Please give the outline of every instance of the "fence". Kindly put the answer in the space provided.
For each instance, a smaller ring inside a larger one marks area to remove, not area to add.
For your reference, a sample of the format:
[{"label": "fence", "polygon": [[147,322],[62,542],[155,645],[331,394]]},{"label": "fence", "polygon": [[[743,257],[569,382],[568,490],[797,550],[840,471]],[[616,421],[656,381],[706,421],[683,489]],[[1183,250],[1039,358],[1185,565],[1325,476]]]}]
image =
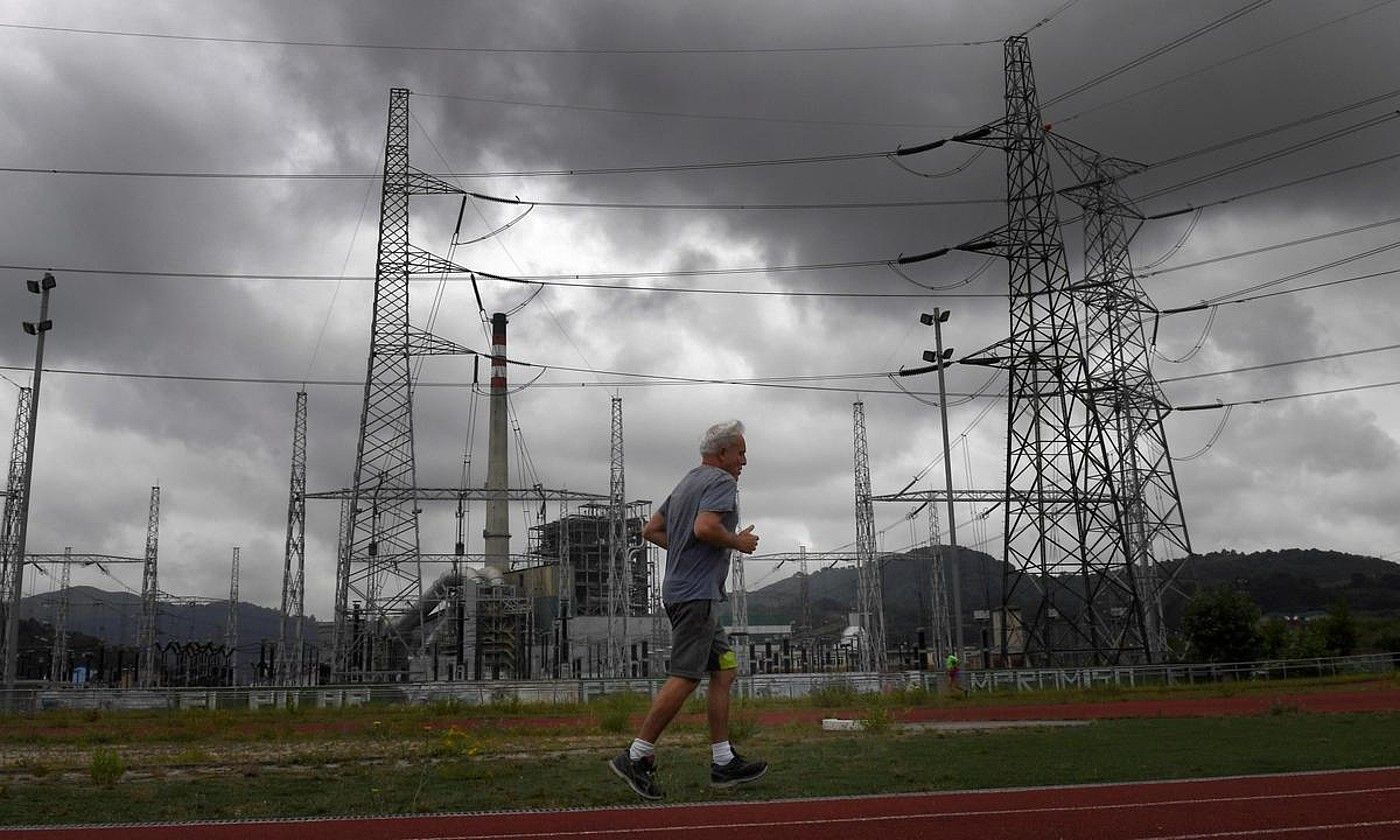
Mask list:
[{"label": "fence", "polygon": [[[582,704],[608,694],[627,692],[653,695],[664,681],[660,678],[515,681],[470,681],[297,687],[177,688],[139,689],[93,688],[77,686],[21,688],[0,693],[0,710],[23,714],[53,709],[244,709],[335,708],[371,705],[420,705],[444,702],[478,705],[505,703],[536,704]],[[1400,652],[1346,657],[1216,664],[1183,664],[1106,667],[979,670],[963,671],[964,688],[971,692],[1072,690],[1095,687],[1200,684],[1344,675],[1393,673],[1400,664]],[[933,692],[947,690],[946,675],[931,671],[907,671],[881,674],[862,672],[799,674],[758,674],[745,677],[735,684],[740,697],[797,699],[834,686],[860,693],[890,692],[918,688]]]}]

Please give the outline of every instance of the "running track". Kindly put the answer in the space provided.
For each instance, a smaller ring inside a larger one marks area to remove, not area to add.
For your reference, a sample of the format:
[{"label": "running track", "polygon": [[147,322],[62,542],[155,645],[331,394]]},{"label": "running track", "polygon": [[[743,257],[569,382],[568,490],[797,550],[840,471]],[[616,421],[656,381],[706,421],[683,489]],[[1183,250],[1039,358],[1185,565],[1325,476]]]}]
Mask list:
[{"label": "running track", "polygon": [[114,838],[244,840],[503,840],[507,838],[617,840],[723,837],[727,840],[889,840],[896,838],[970,838],[1004,840],[1061,838],[1119,840],[1204,840],[1210,838],[1329,838],[1333,840],[1400,838],[1400,768],[1377,769],[1162,782],[747,803],[412,817],[0,830],[0,840],[110,840]]}]

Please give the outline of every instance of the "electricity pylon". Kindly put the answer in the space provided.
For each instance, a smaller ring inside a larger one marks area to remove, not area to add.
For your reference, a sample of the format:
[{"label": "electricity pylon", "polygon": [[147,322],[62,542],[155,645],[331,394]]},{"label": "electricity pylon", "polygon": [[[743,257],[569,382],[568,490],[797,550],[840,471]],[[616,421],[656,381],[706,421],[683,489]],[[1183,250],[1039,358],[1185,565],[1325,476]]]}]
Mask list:
[{"label": "electricity pylon", "polygon": [[626,676],[626,652],[627,616],[630,605],[627,562],[629,552],[627,541],[622,400],[619,395],[611,398],[611,422],[608,521],[607,614],[607,665],[609,676],[617,677]]},{"label": "electricity pylon", "polygon": [[224,646],[229,652],[230,685],[237,685],[237,650],[239,642],[238,604],[239,596],[239,581],[240,547],[233,547],[228,606],[225,623]]},{"label": "electricity pylon", "polygon": [[296,396],[289,489],[288,514],[276,670],[276,681],[278,685],[299,684],[304,675],[303,656],[306,477],[306,450],[307,392],[299,391]]},{"label": "electricity pylon", "polygon": [[[1026,37],[1018,35],[1005,41],[1005,119],[955,138],[960,142],[1003,149],[1007,160],[1007,224],[980,241],[962,246],[963,250],[1000,254],[1009,261],[1010,337],[968,360],[1009,370],[1004,538],[1006,559],[1002,598],[1001,645],[1003,657],[1023,656],[1027,665],[1117,662],[1124,651],[1101,611],[1100,593],[1122,574],[1128,554],[1116,485],[1116,465],[1110,462],[1101,421],[1091,403],[1089,374],[1061,232],[1045,136]],[[1024,649],[1010,650],[1015,624],[1025,636]],[[1020,602],[1029,602],[1029,614],[1016,617]]]},{"label": "electricity pylon", "polygon": [[853,405],[855,505],[857,567],[858,572],[856,609],[860,628],[865,632],[860,647],[861,670],[882,672],[886,664],[885,633],[881,574],[877,555],[864,408],[863,402],[857,400]]},{"label": "electricity pylon", "polygon": [[[1084,210],[1085,275],[1075,294],[1083,306],[1090,403],[1103,429],[1111,463],[1116,464],[1116,481],[1128,542],[1127,561],[1117,577],[1109,578],[1121,614],[1109,618],[1122,649],[1143,649],[1149,661],[1163,661],[1167,655],[1162,602],[1163,589],[1182,568],[1179,562],[1163,577],[1161,560],[1184,560],[1192,551],[1163,422],[1171,407],[1151,371],[1151,335],[1157,309],[1133,272],[1128,247],[1144,218],[1123,190],[1119,179],[1142,168],[1140,164],[1109,157],[1065,137],[1051,134],[1050,143],[1080,182],[1063,192]],[[1158,557],[1159,550],[1173,557]]]},{"label": "electricity pylon", "polygon": [[20,387],[18,392],[11,451],[8,466],[3,523],[0,523],[0,672],[5,675],[6,684],[10,685],[9,662],[18,660],[17,613],[13,628],[9,618],[19,600],[18,590],[22,584],[21,564],[23,560],[20,537],[23,526],[24,475],[28,449],[28,435],[32,388]]},{"label": "electricity pylon", "polygon": [[138,685],[147,688],[154,687],[157,679],[156,668],[156,640],[158,632],[158,557],[160,486],[152,486],[151,491],[148,518],[148,528],[143,566],[142,589],[142,606],[139,620],[137,641],[139,661],[138,674]]},{"label": "electricity pylon", "polygon": [[50,683],[62,684],[67,678],[68,640],[67,626],[71,595],[70,590],[71,572],[71,548],[66,548],[57,597],[50,661]]},{"label": "electricity pylon", "polygon": [[[460,193],[460,189],[409,166],[409,90],[395,87],[390,93],[386,138],[371,339],[345,546],[339,565],[345,579],[337,581],[335,670],[340,679],[350,678],[352,651],[364,651],[354,676],[364,682],[398,679],[407,669],[407,656],[416,652],[399,629],[400,620],[421,609],[422,581],[413,432],[411,360],[414,356],[470,354],[474,351],[409,326],[409,275],[459,268],[409,244],[409,196]],[[350,626],[352,600],[364,603],[364,619]],[[412,626],[422,625],[421,614]]]}]

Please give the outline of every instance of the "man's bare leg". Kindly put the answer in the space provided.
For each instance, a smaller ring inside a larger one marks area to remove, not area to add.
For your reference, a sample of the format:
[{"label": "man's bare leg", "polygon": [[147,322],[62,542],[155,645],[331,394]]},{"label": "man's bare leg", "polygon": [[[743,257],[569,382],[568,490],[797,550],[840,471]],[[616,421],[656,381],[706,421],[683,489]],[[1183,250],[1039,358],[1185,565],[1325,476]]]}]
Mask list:
[{"label": "man's bare leg", "polygon": [[671,722],[698,685],[699,681],[676,676],[670,676],[655,696],[638,736],[640,740],[655,744],[664,730]]},{"label": "man's bare leg", "polygon": [[731,690],[737,671],[736,669],[726,669],[712,672],[710,677],[707,702],[707,713],[711,744],[729,741],[728,726],[731,695]]}]

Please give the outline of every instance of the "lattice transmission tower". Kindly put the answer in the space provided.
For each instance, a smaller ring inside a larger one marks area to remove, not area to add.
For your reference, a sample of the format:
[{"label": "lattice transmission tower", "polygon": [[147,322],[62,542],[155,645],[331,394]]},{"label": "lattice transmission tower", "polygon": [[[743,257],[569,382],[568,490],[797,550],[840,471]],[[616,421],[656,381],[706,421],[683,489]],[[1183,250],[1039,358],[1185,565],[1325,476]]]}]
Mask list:
[{"label": "lattice transmission tower", "polygon": [[288,515],[276,666],[276,681],[278,685],[299,684],[304,676],[303,660],[305,552],[307,395],[304,390],[296,394],[289,487]]},{"label": "lattice transmission tower", "polygon": [[607,669],[610,676],[626,676],[625,649],[627,634],[627,616],[630,610],[627,531],[627,508],[625,494],[625,475],[622,400],[619,395],[611,398],[611,422],[608,519],[608,562],[606,584],[608,592],[607,611]]},{"label": "lattice transmission tower", "polygon": [[71,596],[70,590],[71,574],[71,548],[66,548],[59,585],[57,593],[50,660],[50,682],[57,684],[65,682],[68,674],[67,664],[68,656],[68,633],[67,628]]},{"label": "lattice transmission tower", "polygon": [[1116,482],[1128,544],[1128,562],[1113,583],[1122,613],[1116,631],[1131,642],[1123,647],[1144,646],[1151,661],[1164,661],[1167,652],[1162,603],[1163,591],[1181,570],[1181,562],[1162,575],[1163,559],[1184,560],[1192,551],[1164,426],[1170,405],[1151,371],[1152,335],[1157,309],[1133,272],[1128,246],[1142,225],[1143,217],[1122,188],[1120,178],[1142,169],[1142,165],[1110,157],[1062,136],[1050,134],[1051,145],[1080,182],[1063,192],[1084,210],[1085,275],[1075,292],[1084,309],[1085,349],[1090,385],[1090,405],[1103,427],[1110,460],[1117,465]]},{"label": "lattice transmission tower", "polygon": [[955,547],[940,545],[942,536],[937,505],[928,501],[928,543],[930,554],[930,614],[928,643],[934,653],[935,663],[941,664],[954,646],[949,591],[945,566],[954,562]]},{"label": "lattice transmission tower", "polygon": [[[1005,41],[1005,119],[956,138],[960,142],[1003,149],[1006,153],[1008,224],[963,250],[1000,254],[1009,262],[1010,338],[982,352],[978,363],[1007,368],[1009,374],[1004,533],[1005,555],[1000,646],[1004,657],[1023,654],[1027,665],[1118,662],[1126,655],[1144,655],[1141,642],[1117,634],[1112,610],[1121,605],[1103,598],[1127,568],[1126,536],[1116,491],[1117,464],[1110,462],[1101,421],[1091,404],[1089,372],[1061,233],[1054,186],[1026,37],[1018,35]],[[1012,641],[1016,634],[1024,635],[1024,645]]]},{"label": "lattice transmission tower", "polygon": [[8,464],[3,523],[0,523],[0,669],[8,669],[8,663],[17,659],[18,652],[17,639],[18,614],[12,627],[10,617],[18,602],[22,579],[20,565],[23,561],[19,536],[24,525],[23,520],[24,479],[32,389],[20,386],[18,392],[11,450]]},{"label": "lattice transmission tower", "polygon": [[239,627],[238,616],[240,547],[233,547],[229,596],[225,623],[224,646],[229,652],[229,667],[231,684],[237,685],[237,650],[239,642]]},{"label": "lattice transmission tower", "polygon": [[860,666],[863,671],[883,671],[886,663],[885,629],[880,561],[877,554],[864,407],[862,400],[853,403],[855,508],[857,569],[858,574],[856,608],[858,625],[863,632],[860,648]]},{"label": "lattice transmission tower", "polygon": [[158,557],[160,490],[158,485],[151,488],[148,517],[148,525],[143,564],[141,613],[139,619],[137,639],[139,661],[138,672],[138,684],[142,687],[154,687],[157,681],[156,664],[156,642],[158,631]]},{"label": "lattice transmission tower", "polygon": [[[415,652],[399,621],[421,610],[423,592],[413,431],[411,361],[415,356],[469,354],[473,351],[409,325],[409,275],[451,270],[460,268],[411,245],[409,238],[409,196],[460,193],[460,189],[409,166],[409,90],[396,87],[390,91],[384,162],[371,341],[347,528],[338,568],[334,662],[337,678],[376,681],[398,679],[407,669],[407,657]],[[351,620],[355,604],[363,605],[363,620]],[[409,626],[422,626],[420,614]]]}]

